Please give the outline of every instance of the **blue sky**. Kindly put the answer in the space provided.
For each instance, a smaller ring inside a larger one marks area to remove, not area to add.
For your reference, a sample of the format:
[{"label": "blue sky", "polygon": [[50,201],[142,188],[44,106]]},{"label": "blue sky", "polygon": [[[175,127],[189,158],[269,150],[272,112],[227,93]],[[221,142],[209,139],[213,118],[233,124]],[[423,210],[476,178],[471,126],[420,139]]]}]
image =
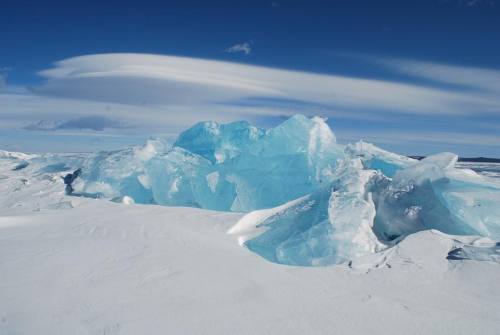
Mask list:
[{"label": "blue sky", "polygon": [[442,151],[452,151],[464,156],[500,156],[500,2],[493,0],[345,1],[108,1],[18,1],[5,0],[0,14],[0,141],[2,149],[30,151],[84,151],[115,148],[144,141],[149,136],[175,137],[178,132],[197,121],[212,119],[224,122],[245,118],[262,126],[270,126],[295,113],[326,116],[339,141],[344,143],[362,138],[387,149],[406,154],[429,154]]}]

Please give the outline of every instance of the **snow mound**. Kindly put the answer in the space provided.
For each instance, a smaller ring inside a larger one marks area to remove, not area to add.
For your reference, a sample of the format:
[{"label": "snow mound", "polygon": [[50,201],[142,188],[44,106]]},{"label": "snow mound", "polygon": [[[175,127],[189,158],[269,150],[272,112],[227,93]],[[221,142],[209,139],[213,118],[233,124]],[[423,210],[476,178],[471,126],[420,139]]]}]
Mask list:
[{"label": "snow mound", "polygon": [[[19,156],[24,168],[20,171],[54,175],[78,168],[82,168],[82,174],[72,185],[75,195],[110,199],[116,202],[196,207],[206,209],[247,213],[229,232],[243,245],[270,261],[283,264],[309,266],[337,264],[385,250],[410,235],[421,231],[434,229],[450,235],[476,235],[500,241],[500,183],[492,178],[481,176],[472,171],[456,168],[457,156],[451,153],[441,153],[419,161],[383,150],[369,143],[360,142],[343,146],[337,143],[335,136],[324,119],[295,115],[273,129],[261,129],[244,122],[221,124],[214,122],[202,122],[183,132],[172,146],[159,139],[149,140],[144,146],[109,152],[102,152],[88,156],[44,155],[30,158]],[[475,249],[464,248],[450,255],[467,258],[482,253]]]}]

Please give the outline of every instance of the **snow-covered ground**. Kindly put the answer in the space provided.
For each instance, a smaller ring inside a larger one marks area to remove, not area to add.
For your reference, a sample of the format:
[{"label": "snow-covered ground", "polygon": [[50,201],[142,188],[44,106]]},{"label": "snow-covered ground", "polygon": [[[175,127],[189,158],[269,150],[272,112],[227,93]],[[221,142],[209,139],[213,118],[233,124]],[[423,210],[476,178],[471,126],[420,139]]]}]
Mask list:
[{"label": "snow-covered ground", "polygon": [[[410,235],[394,247],[381,252],[338,265],[322,267],[299,267],[275,264],[239,245],[237,235],[226,234],[241,218],[242,214],[181,207],[167,207],[152,205],[131,205],[65,195],[61,172],[44,173],[28,168],[14,170],[24,156],[0,159],[0,334],[369,334],[499,334],[500,327],[500,266],[489,253],[486,261],[480,261],[482,249],[495,252],[495,246],[485,239],[444,235],[430,229]],[[463,244],[467,244],[456,257],[448,257],[448,253]],[[469,252],[475,255],[474,260],[466,259]]]}]

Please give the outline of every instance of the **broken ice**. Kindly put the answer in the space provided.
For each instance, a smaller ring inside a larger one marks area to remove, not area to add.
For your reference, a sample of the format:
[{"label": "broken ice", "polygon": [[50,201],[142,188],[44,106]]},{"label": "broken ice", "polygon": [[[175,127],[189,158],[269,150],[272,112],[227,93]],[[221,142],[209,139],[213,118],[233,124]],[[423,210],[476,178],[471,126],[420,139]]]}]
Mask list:
[{"label": "broken ice", "polygon": [[[89,157],[53,156],[26,158],[23,164],[36,165],[41,173],[54,172],[82,168],[82,176],[73,183],[75,194],[108,198],[118,202],[200,207],[207,209],[248,213],[231,231],[251,250],[271,261],[284,264],[309,266],[334,264],[382,250],[408,235],[422,230],[435,229],[448,234],[461,235],[478,235],[500,241],[500,183],[496,180],[478,175],[474,171],[454,168],[458,157],[450,153],[441,153],[419,161],[383,150],[369,143],[360,142],[344,146],[337,143],[333,133],[323,119],[295,115],[273,129],[261,129],[244,122],[221,124],[214,122],[202,122],[183,132],[172,146],[159,140],[150,140],[143,146],[118,151],[97,153]],[[471,254],[473,249],[462,248],[457,257]]]}]

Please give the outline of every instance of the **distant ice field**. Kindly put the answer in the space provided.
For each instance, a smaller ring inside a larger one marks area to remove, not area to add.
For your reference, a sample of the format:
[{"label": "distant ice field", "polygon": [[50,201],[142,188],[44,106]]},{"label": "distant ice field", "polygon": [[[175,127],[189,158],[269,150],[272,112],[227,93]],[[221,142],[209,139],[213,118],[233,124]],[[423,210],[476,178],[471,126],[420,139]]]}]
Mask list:
[{"label": "distant ice field", "polygon": [[500,180],[500,163],[491,163],[469,162],[459,162],[455,164],[457,168],[470,169],[482,175],[483,175],[494,178],[499,178]]}]

